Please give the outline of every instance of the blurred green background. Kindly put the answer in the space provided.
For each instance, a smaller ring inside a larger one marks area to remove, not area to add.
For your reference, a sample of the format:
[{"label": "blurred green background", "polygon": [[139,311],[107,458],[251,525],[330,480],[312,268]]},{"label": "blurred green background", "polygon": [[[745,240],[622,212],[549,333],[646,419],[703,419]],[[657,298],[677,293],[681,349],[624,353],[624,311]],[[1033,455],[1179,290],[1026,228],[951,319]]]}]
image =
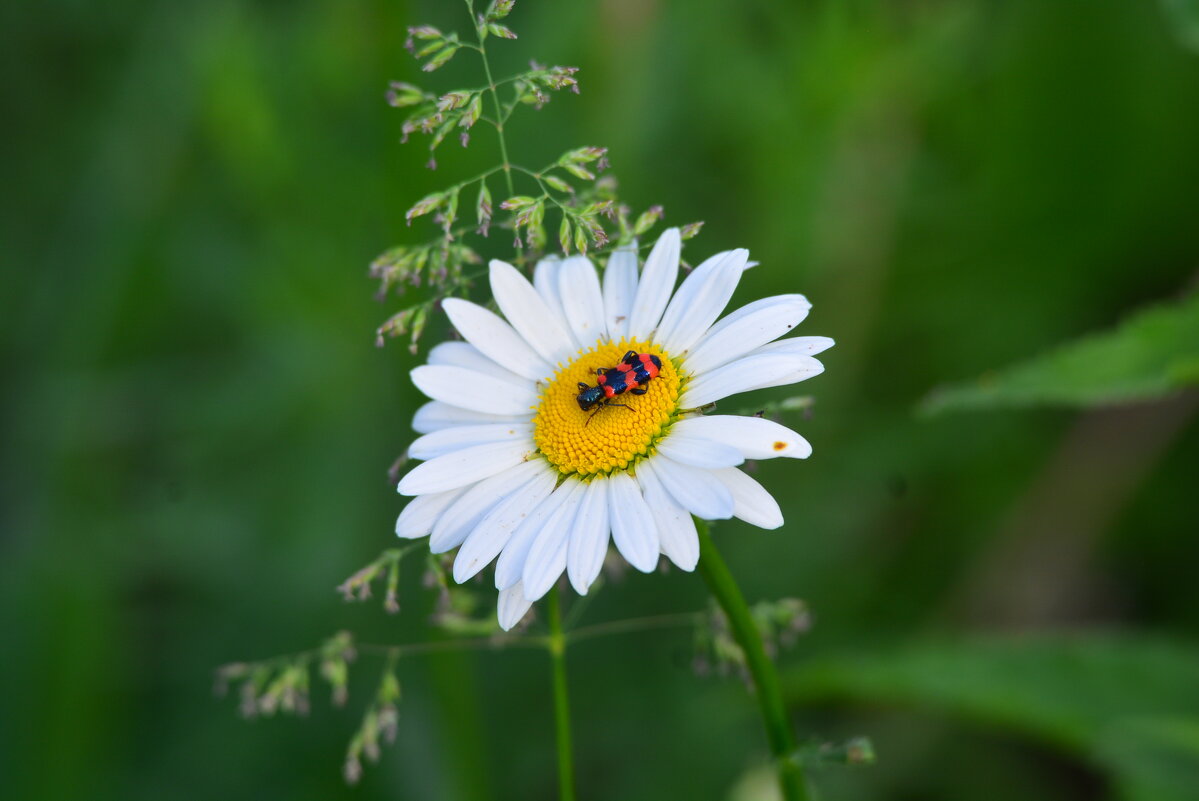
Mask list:
[{"label": "blurred green background", "polygon": [[[509,21],[521,40],[492,47],[505,75],[529,59],[579,65],[583,92],[513,118],[514,159],[540,165],[572,145],[606,144],[627,202],[664,204],[670,222],[708,221],[688,257],[745,245],[763,265],[748,274],[735,300],[800,290],[815,303],[802,332],[836,337],[824,375],[800,388],[818,399],[811,419],[791,421],[816,447],[808,462],[760,465],[757,475],[781,499],[788,526],[771,534],[731,522],[715,531],[750,600],[799,595],[813,608],[815,629],[780,659],[798,733],[830,740],[870,734],[880,757],[877,766],[816,772],[825,799],[1199,799],[1198,431],[1194,393],[1120,408],[916,414],[932,388],[1019,361],[1193,287],[1199,260],[1199,55],[1186,49],[1185,2],[999,2],[521,1]],[[426,81],[402,46],[409,23],[467,29],[457,3],[62,0],[0,5],[3,109],[0,341],[4,357],[0,580],[4,627],[0,666],[0,797],[18,799],[552,799],[556,790],[547,658],[534,650],[403,659],[399,740],[353,789],[341,782],[342,753],[380,670],[376,659],[355,663],[349,709],[333,710],[317,684],[310,718],[239,721],[234,700],[212,698],[214,666],[308,647],[341,627],[377,643],[427,640],[431,599],[408,564],[399,617],[339,601],[333,586],[391,544],[400,505],[385,472],[407,443],[418,397],[406,374],[418,361],[399,343],[373,348],[373,328],[401,304],[373,302],[365,265],[383,248],[427,236],[401,218],[414,199],[492,163],[492,142],[480,127],[468,151],[446,143],[431,173],[422,144],[398,145],[401,114],[382,102],[390,78],[448,89],[475,79],[468,52]],[[686,630],[590,640],[569,652],[582,799],[757,798],[766,749],[753,704],[739,681],[693,675]],[[703,608],[700,579],[676,571],[610,584],[587,611],[586,622]]]}]

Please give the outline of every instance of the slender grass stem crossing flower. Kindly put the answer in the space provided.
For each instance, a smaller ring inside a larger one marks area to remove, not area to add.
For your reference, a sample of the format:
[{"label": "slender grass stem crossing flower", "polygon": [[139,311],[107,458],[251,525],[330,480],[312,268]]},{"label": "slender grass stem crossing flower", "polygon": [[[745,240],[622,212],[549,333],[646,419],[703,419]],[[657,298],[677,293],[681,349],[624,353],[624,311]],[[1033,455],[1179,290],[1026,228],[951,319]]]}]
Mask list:
[{"label": "slender grass stem crossing flower", "polygon": [[413,497],[397,519],[396,534],[407,539],[429,536],[432,553],[459,549],[452,568],[455,581],[465,582],[494,561],[500,626],[509,630],[565,572],[576,591],[585,595],[600,572],[610,541],[633,568],[650,573],[662,554],[684,571],[696,568],[700,546],[692,515],[704,519],[738,518],[767,530],[784,523],[777,501],[738,466],[748,459],[810,456],[810,443],[789,428],[759,417],[702,413],[718,401],[741,392],[796,383],[824,371],[814,356],[834,344],[827,336],[784,337],[805,318],[811,306],[802,295],[781,295],[757,300],[719,319],[748,264],[746,249],[721,252],[698,265],[677,287],[681,238],[676,228],[661,235],[640,272],[635,248],[614,251],[602,279],[586,256],[539,261],[532,284],[512,265],[497,260],[490,263],[490,288],[503,317],[464,299],[446,299],[443,309],[465,342],[445,342],[431,349],[427,363],[411,371],[414,383],[431,401],[418,409],[412,426],[422,435],[410,447],[409,456],[424,461],[399,481],[398,492]]}]

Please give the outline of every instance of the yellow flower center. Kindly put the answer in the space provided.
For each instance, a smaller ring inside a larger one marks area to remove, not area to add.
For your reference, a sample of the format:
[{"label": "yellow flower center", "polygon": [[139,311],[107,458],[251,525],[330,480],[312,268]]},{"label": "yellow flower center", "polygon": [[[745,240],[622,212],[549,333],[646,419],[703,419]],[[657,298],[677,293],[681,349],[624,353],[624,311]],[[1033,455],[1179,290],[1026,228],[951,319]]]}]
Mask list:
[{"label": "yellow flower center", "polygon": [[[678,411],[681,377],[670,359],[658,346],[633,340],[613,343],[604,339],[559,370],[543,392],[534,419],[534,438],[541,454],[563,474],[578,473],[581,478],[627,468],[648,454]],[[644,385],[645,395],[635,395],[627,391],[612,398],[608,406],[598,405],[584,412],[577,402],[580,381],[592,387],[597,386],[597,369],[615,368],[628,351],[659,356],[662,363],[659,375]]]}]

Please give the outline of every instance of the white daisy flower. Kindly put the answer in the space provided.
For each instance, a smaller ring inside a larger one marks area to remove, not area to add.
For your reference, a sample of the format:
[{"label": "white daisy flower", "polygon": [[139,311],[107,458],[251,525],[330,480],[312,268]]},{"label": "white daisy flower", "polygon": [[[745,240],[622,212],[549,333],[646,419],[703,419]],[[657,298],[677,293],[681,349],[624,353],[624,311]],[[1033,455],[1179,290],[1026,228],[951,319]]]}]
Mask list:
[{"label": "white daisy flower", "polygon": [[747,459],[810,456],[811,446],[801,435],[777,423],[757,417],[699,413],[701,408],[737,393],[800,382],[824,371],[814,356],[834,344],[827,336],[780,339],[805,318],[811,306],[802,295],[773,296],[749,304],[718,320],[748,264],[746,249],[718,253],[695,268],[674,292],[679,269],[680,234],[673,228],[659,238],[639,275],[635,249],[614,252],[601,281],[587,257],[549,258],[537,264],[532,284],[511,264],[496,260],[490,263],[490,286],[503,318],[467,300],[446,299],[444,309],[465,342],[445,342],[431,349],[427,364],[412,370],[413,383],[432,400],[417,411],[412,425],[422,435],[409,448],[410,457],[424,461],[399,481],[398,492],[414,497],[397,519],[396,534],[407,539],[429,535],[434,554],[459,548],[453,567],[454,580],[464,583],[495,559],[499,623],[508,630],[566,573],[575,590],[584,595],[600,573],[610,539],[627,562],[642,572],[653,571],[661,553],[686,572],[694,569],[700,555],[693,515],[705,519],[737,518],[771,530],[784,523],[777,501],[756,481],[737,468]]}]

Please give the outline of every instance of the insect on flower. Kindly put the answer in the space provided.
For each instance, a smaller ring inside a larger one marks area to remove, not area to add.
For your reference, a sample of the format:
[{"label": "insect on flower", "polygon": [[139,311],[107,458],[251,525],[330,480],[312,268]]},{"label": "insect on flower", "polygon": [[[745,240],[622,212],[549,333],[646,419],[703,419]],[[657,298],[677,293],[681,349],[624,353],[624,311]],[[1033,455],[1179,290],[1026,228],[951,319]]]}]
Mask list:
[{"label": "insect on flower", "polygon": [[[834,344],[822,336],[785,337],[807,316],[811,304],[800,294],[763,298],[721,317],[748,262],[748,251],[736,248],[705,259],[676,287],[682,238],[678,228],[664,231],[641,266],[636,247],[617,248],[601,277],[587,256],[540,259],[530,282],[514,265],[490,262],[490,291],[503,317],[467,300],[447,297],[442,308],[465,342],[443,342],[430,351],[428,363],[413,369],[412,382],[431,399],[415,413],[413,427],[422,435],[409,446],[409,456],[422,462],[401,479],[396,490],[413,498],[397,519],[396,534],[406,540],[428,536],[431,553],[457,550],[452,578],[464,583],[494,561],[500,627],[508,631],[566,574],[580,596],[596,582],[611,544],[637,571],[653,572],[663,555],[685,572],[696,569],[701,548],[692,516],[708,520],[740,519],[764,529],[778,529],[784,522],[777,500],[740,467],[747,459],[808,458],[812,447],[799,433],[765,418],[702,413],[708,404],[745,392],[797,383],[824,371],[815,356]],[[594,421],[597,410],[619,403],[625,411]]]},{"label": "insect on flower", "polygon": [[597,368],[597,386],[591,386],[583,382],[578,382],[579,391],[577,398],[578,405],[584,411],[588,411],[595,407],[592,416],[606,406],[618,406],[629,408],[626,404],[613,403],[612,399],[627,391],[634,395],[644,395],[647,391],[645,385],[659,374],[662,364],[659,357],[648,353],[639,353],[631,350],[626,352],[621,361],[615,368]]}]

